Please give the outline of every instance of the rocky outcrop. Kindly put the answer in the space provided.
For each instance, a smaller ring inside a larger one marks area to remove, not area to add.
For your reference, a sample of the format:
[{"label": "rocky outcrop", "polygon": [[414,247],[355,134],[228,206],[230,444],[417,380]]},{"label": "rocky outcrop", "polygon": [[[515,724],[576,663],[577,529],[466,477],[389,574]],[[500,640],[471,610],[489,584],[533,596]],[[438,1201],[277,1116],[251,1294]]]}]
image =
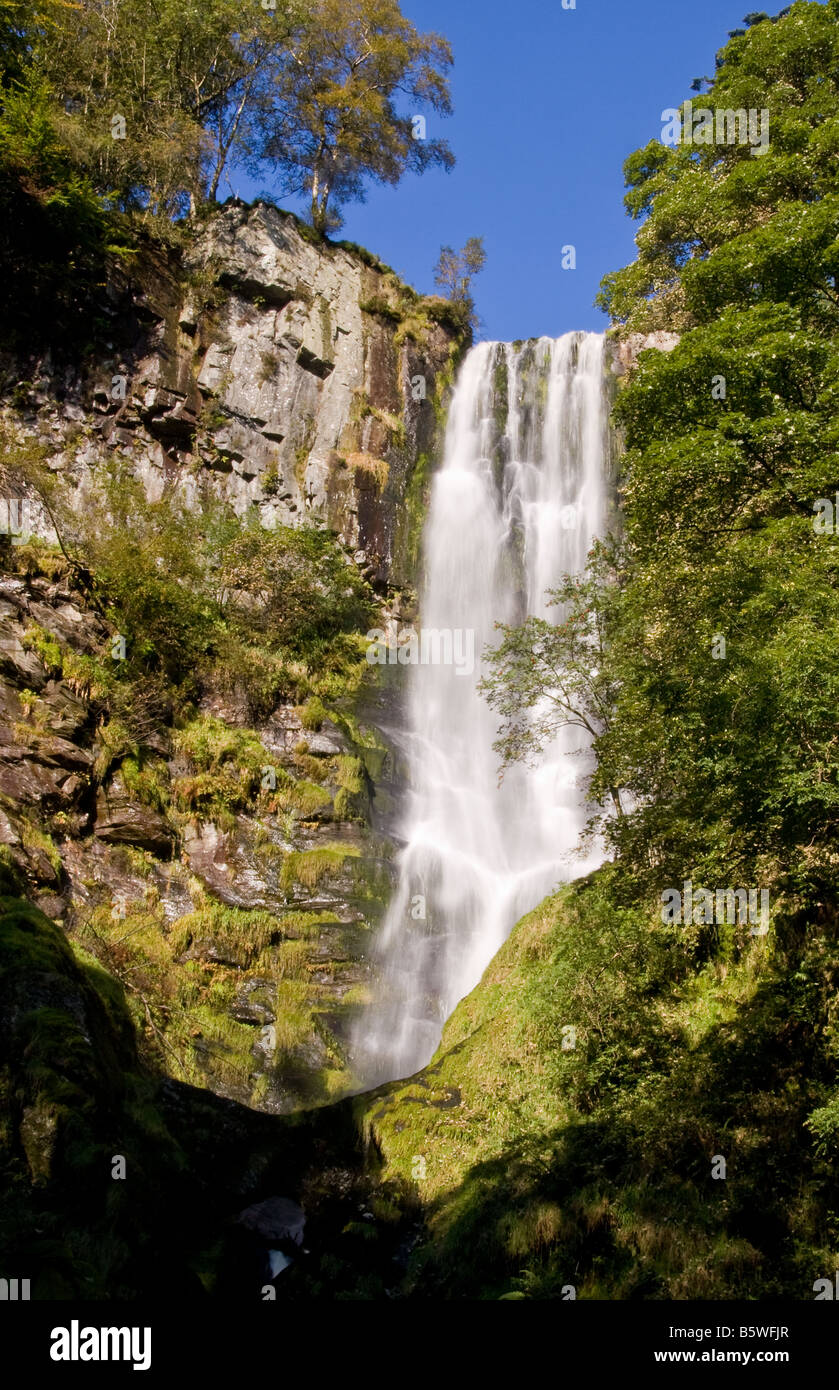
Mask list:
[{"label": "rocky outcrop", "polygon": [[639,353],[648,350],[670,352],[679,344],[681,334],[660,330],[649,334],[633,333],[607,338],[607,356],[613,375],[619,378],[627,376],[635,367]]},{"label": "rocky outcrop", "polygon": [[[51,468],[74,484],[78,507],[95,506],[96,470],[114,453],[128,460],[152,501],[166,494],[195,507],[207,487],[243,514],[255,509],[264,525],[320,522],[334,530],[379,589],[404,588],[413,578],[422,487],[437,428],[435,406],[448,386],[464,339],[445,300],[420,297],[366,251],[320,241],[292,215],[261,202],[251,207],[231,202],[190,232],[180,253],[147,247],[127,273],[114,266],[106,288],[107,338],[83,361],[3,361],[7,400],[27,430],[49,446]],[[27,520],[32,530],[50,534],[49,516],[34,502]]]},{"label": "rocky outcrop", "polygon": [[152,808],[138,804],[125,787],[122,779],[117,776],[111,780],[107,789],[100,786],[97,791],[94,833],[100,840],[113,845],[130,845],[145,849],[158,856],[170,856],[176,837],[166,818]]}]

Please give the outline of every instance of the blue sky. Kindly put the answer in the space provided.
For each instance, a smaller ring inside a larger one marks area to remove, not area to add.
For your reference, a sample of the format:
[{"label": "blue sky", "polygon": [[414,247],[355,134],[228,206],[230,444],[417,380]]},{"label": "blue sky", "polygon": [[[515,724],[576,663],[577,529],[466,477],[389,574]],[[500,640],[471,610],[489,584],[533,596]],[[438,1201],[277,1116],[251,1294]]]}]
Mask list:
[{"label": "blue sky", "polygon": [[[484,337],[505,340],[607,326],[605,316],[592,305],[602,275],[633,260],[635,226],[624,211],[622,162],[632,150],[661,135],[661,111],[688,98],[693,77],[714,72],[714,55],[751,9],[779,10],[785,0],[761,4],[756,0],[576,0],[576,10],[564,10],[559,0],[402,0],[402,10],[420,29],[441,31],[451,42],[455,60],[452,78],[454,116],[429,122],[429,133],[447,137],[458,161],[454,170],[407,177],[396,189],[371,187],[366,204],[348,206],[342,236],[367,246],[422,292],[434,292],[433,268],[443,242],[459,248],[470,234],[484,236],[488,260],[474,287]],[[560,269],[562,245],[576,246],[577,270]],[[240,196],[252,197],[257,189],[243,185]]]}]

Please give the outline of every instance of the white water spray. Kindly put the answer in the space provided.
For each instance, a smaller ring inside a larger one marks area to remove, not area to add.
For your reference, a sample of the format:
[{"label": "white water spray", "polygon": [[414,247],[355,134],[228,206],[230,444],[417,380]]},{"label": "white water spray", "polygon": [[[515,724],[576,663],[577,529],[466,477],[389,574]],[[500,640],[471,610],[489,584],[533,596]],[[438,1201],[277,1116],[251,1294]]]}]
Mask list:
[{"label": "white water spray", "polygon": [[399,882],[384,923],[377,950],[380,972],[378,997],[360,1019],[353,1038],[356,1071],[367,1086],[414,1073],[430,1059],[440,1039],[443,1023],[460,999],[473,988],[518,919],[563,881],[589,871],[600,859],[596,851],[586,859],[575,856],[586,815],[580,785],[591,765],[584,732],[564,728],[533,770],[514,766],[498,784],[497,720],[478,690],[484,647],[501,639],[493,624],[519,622],[528,612],[555,621],[559,610],[545,606],[545,592],[567,573],[579,573],[604,520],[608,415],[603,389],[603,338],[596,334],[570,333],[557,340],[543,339],[520,346],[484,343],[471,350],[460,373],[449,416],[443,466],[435,477],[424,537],[425,580],[420,607],[422,628],[473,631],[477,661],[471,674],[448,663],[409,666],[407,757],[411,789],[404,820]]}]

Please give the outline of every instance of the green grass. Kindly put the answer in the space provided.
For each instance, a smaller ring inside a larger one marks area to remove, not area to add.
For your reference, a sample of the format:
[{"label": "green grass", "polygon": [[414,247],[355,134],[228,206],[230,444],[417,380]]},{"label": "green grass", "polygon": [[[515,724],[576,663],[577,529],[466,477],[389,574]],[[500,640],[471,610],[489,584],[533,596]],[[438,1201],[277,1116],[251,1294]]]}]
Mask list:
[{"label": "green grass", "polygon": [[276,799],[278,806],[285,810],[289,809],[298,812],[301,818],[306,819],[331,804],[331,797],[324,788],[316,783],[301,779],[290,786],[279,791]]},{"label": "green grass", "polygon": [[318,731],[327,716],[327,711],[321,699],[317,696],[312,696],[305,704],[296,711],[303,727],[309,731]]},{"label": "green grass", "polygon": [[176,956],[186,951],[194,942],[204,938],[212,940],[223,952],[234,955],[242,967],[254,964],[269,945],[282,939],[283,931],[281,920],[267,911],[245,911],[208,900],[205,906],[187,914],[173,923],[169,933],[169,942],[172,953]]},{"label": "green grass", "polygon": [[43,851],[57,875],[61,874],[63,867],[60,853],[51,835],[40,825],[35,820],[31,812],[22,817],[18,822],[18,826],[21,842],[26,850]]}]

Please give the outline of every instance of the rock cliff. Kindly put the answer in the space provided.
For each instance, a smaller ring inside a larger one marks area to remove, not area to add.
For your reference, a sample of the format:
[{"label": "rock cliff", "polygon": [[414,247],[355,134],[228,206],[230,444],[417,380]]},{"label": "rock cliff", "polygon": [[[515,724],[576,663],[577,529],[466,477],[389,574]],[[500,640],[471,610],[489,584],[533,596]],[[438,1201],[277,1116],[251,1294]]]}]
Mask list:
[{"label": "rock cliff", "polygon": [[[155,676],[151,704],[140,668],[128,682],[113,675],[114,622],[60,551],[28,551],[26,535],[58,540],[46,492],[24,488],[25,509],[5,508],[22,523],[0,548],[0,856],[18,886],[124,987],[148,1062],[223,1096],[275,1112],[333,1098],[351,1084],[344,1044],[348,1018],[365,1000],[370,938],[391,888],[390,806],[399,768],[374,724],[395,721],[394,697],[364,678],[332,682],[325,706],[295,665],[257,718],[248,704],[249,673],[232,664],[226,684],[202,671],[185,701]],[[175,247],[143,242],[129,265],[114,261],[90,314],[90,341],[83,353],[63,343],[26,361],[0,354],[4,420],[36,451],[77,512],[108,520],[102,477],[116,458],[140,481],[147,500],[191,517],[212,497],[267,527],[314,525],[332,534],[378,596],[382,624],[411,611],[424,503],[448,388],[466,335],[447,301],[419,296],[363,249],[320,241],[294,217],[266,204],[229,204],[190,230]]]},{"label": "rock cliff", "polygon": [[[261,202],[227,205],[196,228],[171,252],[145,245],[129,265],[112,264],[100,304],[91,307],[91,341],[84,355],[48,352],[29,362],[0,356],[4,395],[26,427],[54,448],[50,465],[74,482],[80,507],[92,505],[97,467],[113,452],[128,458],[151,500],[168,493],[194,506],[204,486],[232,502],[240,515],[255,507],[264,525],[317,520],[335,531],[379,589],[410,586],[414,572],[422,490],[434,446],[441,403],[463,344],[463,331],[447,300],[420,296],[363,249],[320,241],[292,215]],[[49,535],[49,519],[35,506],[33,528]]]}]

